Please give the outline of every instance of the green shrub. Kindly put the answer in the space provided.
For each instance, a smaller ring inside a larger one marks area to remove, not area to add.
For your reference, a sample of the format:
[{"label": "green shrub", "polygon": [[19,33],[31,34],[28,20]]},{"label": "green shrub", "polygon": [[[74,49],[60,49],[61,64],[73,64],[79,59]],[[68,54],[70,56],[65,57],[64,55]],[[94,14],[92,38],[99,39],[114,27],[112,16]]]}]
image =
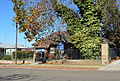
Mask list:
[{"label": "green shrub", "polygon": [[4,55],[2,59],[3,60],[11,60],[11,55]]},{"label": "green shrub", "polygon": [[[33,53],[35,52],[31,51],[17,51],[17,59],[24,59],[33,58]],[[13,52],[13,58],[15,58],[15,52]]]},{"label": "green shrub", "polygon": [[1,61],[4,57],[2,54],[0,57],[0,59]]}]

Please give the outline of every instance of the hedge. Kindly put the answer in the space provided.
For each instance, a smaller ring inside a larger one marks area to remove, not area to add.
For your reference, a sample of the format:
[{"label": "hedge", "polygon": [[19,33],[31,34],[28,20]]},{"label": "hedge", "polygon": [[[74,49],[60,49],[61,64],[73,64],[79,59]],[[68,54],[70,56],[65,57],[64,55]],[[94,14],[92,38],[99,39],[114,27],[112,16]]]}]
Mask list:
[{"label": "hedge", "polygon": [[0,58],[0,60],[11,60],[11,55],[1,55]]},{"label": "hedge", "polygon": [[[17,59],[24,59],[33,58],[33,53],[35,52],[31,51],[17,51]],[[15,52],[13,52],[13,57],[15,60]]]}]

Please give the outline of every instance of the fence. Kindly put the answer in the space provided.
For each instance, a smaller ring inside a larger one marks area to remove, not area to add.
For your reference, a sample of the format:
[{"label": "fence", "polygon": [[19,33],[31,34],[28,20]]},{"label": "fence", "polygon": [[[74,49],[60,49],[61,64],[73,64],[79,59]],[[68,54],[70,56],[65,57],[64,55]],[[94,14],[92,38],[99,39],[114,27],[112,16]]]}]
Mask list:
[{"label": "fence", "polygon": [[110,60],[120,58],[120,49],[114,48],[109,48],[109,58]]}]

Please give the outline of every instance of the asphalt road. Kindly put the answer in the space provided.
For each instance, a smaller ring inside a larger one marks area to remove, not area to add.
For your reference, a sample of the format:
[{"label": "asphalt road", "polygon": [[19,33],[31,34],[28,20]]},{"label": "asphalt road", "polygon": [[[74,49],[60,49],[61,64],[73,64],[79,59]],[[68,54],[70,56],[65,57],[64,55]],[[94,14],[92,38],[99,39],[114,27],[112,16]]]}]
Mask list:
[{"label": "asphalt road", "polygon": [[79,71],[75,70],[77,71],[67,70],[47,70],[43,69],[45,70],[41,69],[20,69],[0,68],[0,81],[120,81],[120,72],[116,71],[117,72],[111,71],[112,72],[108,71]]}]

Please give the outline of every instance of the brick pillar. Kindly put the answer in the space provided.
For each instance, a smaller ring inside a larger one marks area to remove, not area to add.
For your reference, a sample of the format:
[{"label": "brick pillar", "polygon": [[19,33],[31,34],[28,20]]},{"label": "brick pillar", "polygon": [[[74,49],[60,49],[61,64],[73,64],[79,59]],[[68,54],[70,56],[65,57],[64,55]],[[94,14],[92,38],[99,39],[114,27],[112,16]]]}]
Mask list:
[{"label": "brick pillar", "polygon": [[104,65],[109,63],[109,47],[108,43],[102,43],[101,48],[101,56],[102,64]]}]

